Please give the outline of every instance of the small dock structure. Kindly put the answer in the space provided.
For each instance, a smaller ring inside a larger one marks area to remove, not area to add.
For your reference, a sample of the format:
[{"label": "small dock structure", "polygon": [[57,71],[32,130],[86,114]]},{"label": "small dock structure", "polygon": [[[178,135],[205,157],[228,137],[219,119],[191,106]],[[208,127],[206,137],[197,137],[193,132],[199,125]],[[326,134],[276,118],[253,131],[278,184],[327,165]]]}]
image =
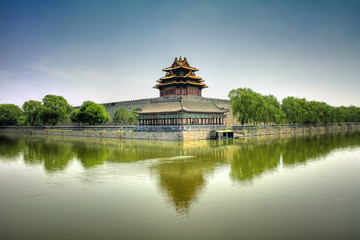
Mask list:
[{"label": "small dock structure", "polygon": [[234,132],[231,130],[215,130],[210,132],[210,139],[230,139],[234,138]]}]

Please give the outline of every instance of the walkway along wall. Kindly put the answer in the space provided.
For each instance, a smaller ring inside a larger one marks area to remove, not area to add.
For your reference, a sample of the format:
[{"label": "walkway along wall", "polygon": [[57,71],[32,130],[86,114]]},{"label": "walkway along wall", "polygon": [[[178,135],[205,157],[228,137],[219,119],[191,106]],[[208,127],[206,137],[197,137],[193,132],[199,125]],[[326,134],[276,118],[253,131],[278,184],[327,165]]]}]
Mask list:
[{"label": "walkway along wall", "polygon": [[[111,126],[89,127],[77,127],[71,126],[67,127],[61,126],[49,127],[0,127],[0,133],[9,134],[45,135],[69,136],[82,137],[96,137],[113,138],[136,139],[162,140],[179,141],[183,141],[209,139],[211,130],[221,130],[225,129],[225,126],[214,125],[212,126],[178,126],[174,125],[172,126],[152,126],[145,129],[144,128],[138,129],[133,126]],[[291,134],[306,134],[310,133],[314,134],[335,131],[347,131],[360,130],[360,123],[348,123],[344,124],[300,125],[276,125],[262,126],[232,126],[236,137],[248,137],[272,135]]]}]

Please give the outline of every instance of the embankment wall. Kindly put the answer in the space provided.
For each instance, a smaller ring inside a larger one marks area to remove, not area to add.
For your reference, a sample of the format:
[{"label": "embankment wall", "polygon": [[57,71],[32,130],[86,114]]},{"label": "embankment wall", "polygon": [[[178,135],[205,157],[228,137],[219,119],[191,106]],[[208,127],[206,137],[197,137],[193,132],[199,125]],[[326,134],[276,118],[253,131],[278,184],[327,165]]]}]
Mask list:
[{"label": "embankment wall", "polygon": [[[224,129],[226,126],[185,126],[179,127],[181,126],[158,126],[158,128],[136,131],[136,127],[130,126],[125,126],[121,127],[115,126],[85,127],[76,127],[72,126],[66,127],[62,126],[60,127],[0,127],[0,134],[15,134],[61,136],[90,137],[115,138],[132,139],[164,140],[171,141],[185,141],[209,139],[211,130],[217,130]],[[360,123],[348,123],[344,124],[334,124],[312,125],[281,125],[259,126],[233,126],[233,129],[235,136],[241,138],[271,135],[294,134],[313,134],[340,131],[349,131],[360,130]],[[170,127],[173,131],[168,131]]]},{"label": "embankment wall", "polygon": [[335,131],[345,131],[360,130],[360,123],[343,123],[341,124],[296,124],[274,125],[270,125],[248,126],[233,126],[232,128],[236,137],[249,137],[258,136],[273,135],[292,134],[321,133]]}]

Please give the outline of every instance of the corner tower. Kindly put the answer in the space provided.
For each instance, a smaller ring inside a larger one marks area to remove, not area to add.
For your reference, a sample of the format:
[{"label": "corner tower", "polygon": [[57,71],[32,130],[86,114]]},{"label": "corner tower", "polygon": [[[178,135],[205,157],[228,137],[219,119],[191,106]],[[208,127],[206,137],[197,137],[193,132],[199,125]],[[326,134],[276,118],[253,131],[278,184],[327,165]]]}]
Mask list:
[{"label": "corner tower", "polygon": [[173,63],[170,67],[163,69],[162,71],[166,72],[166,75],[158,80],[157,79],[158,84],[156,84],[153,88],[159,89],[160,93],[160,97],[167,96],[185,95],[190,96],[202,96],[201,90],[208,87],[203,83],[204,81],[203,79],[195,75],[195,73],[198,69],[191,67],[188,62],[186,58],[182,59],[181,55],[179,59],[176,57]]}]

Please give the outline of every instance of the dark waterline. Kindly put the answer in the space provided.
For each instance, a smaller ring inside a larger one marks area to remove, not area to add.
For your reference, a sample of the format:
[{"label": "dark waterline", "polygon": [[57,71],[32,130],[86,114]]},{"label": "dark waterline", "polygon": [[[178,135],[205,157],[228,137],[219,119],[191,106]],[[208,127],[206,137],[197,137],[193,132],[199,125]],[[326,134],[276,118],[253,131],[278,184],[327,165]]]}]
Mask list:
[{"label": "dark waterline", "polygon": [[49,137],[35,137],[16,135],[0,135],[0,220],[1,224],[0,239],[360,239],[360,207],[360,132],[309,136],[278,137],[236,140],[183,142],[139,141],[132,140]]}]

